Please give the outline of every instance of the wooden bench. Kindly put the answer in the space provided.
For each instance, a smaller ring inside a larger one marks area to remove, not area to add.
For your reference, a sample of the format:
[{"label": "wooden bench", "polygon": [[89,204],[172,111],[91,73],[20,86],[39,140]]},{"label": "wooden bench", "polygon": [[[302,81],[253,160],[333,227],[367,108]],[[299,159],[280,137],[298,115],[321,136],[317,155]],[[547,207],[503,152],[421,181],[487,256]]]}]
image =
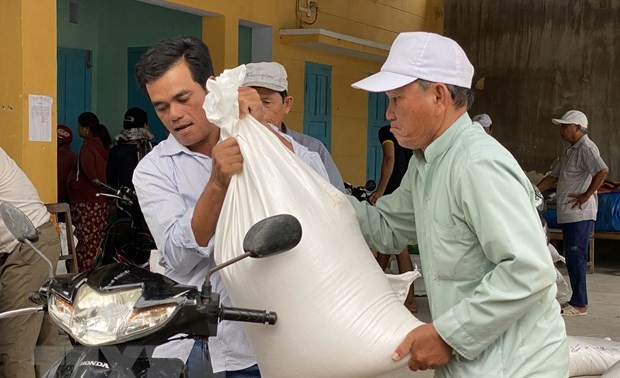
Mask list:
[{"label": "wooden bench", "polygon": [[[590,240],[589,251],[589,260],[587,263],[589,273],[594,273],[595,242],[595,239],[620,240],[620,232],[595,231],[591,236]],[[551,242],[555,245],[555,241],[563,240],[562,233],[561,229],[555,229],[551,228],[550,231],[550,238]]]}]

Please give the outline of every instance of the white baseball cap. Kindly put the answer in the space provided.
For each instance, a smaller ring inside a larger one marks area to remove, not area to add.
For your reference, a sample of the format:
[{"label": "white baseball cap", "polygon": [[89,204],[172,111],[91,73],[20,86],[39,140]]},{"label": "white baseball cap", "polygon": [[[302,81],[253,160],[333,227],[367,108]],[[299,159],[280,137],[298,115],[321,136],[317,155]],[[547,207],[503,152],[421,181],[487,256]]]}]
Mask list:
[{"label": "white baseball cap", "polygon": [[552,123],[557,125],[566,124],[575,124],[579,125],[585,129],[587,129],[588,125],[588,121],[586,115],[580,111],[576,110],[569,110],[559,119],[552,119]]},{"label": "white baseball cap", "polygon": [[280,64],[276,62],[263,62],[259,63],[252,63],[246,64],[246,75],[242,86],[259,87],[264,87],[278,92],[287,91],[288,89],[287,73],[284,67]]},{"label": "white baseball cap", "polygon": [[485,128],[489,128],[492,124],[492,121],[489,115],[482,113],[484,114],[479,114],[474,116],[472,119],[474,122],[478,122],[481,126]]},{"label": "white baseball cap", "polygon": [[352,87],[372,92],[382,92],[399,88],[420,79],[433,82],[455,85],[460,87],[471,88],[474,69],[462,48],[453,40],[434,33],[420,32],[408,32],[399,34],[391,46],[387,59],[378,73],[352,84]]}]

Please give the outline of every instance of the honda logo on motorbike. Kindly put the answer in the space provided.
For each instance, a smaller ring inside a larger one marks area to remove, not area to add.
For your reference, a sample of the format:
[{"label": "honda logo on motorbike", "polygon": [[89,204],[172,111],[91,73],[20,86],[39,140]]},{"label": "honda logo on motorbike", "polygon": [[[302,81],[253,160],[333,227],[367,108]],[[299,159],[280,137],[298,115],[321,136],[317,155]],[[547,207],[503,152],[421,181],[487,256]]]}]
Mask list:
[{"label": "honda logo on motorbike", "polygon": [[108,363],[103,362],[99,361],[84,361],[80,363],[80,366],[93,366],[102,368],[109,369],[109,367]]}]

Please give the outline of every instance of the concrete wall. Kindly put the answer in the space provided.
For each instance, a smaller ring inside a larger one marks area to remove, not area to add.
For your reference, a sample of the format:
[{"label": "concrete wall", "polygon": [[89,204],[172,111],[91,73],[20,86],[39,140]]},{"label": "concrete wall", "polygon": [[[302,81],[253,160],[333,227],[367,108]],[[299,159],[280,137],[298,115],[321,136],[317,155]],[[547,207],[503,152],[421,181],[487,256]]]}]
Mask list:
[{"label": "concrete wall", "polygon": [[[0,147],[15,161],[31,180],[37,189],[43,202],[55,202],[57,185],[56,168],[56,95],[57,91],[56,80],[56,38],[55,27],[56,23],[55,0],[49,0],[17,2],[0,0],[0,39],[2,43],[0,50]],[[30,94],[47,96],[54,99],[52,106],[51,141],[29,141],[29,98]]]},{"label": "concrete wall", "polygon": [[486,0],[445,0],[445,35],[457,40],[463,47],[476,69],[474,81],[477,85],[477,97],[470,114],[487,113],[493,118],[494,136],[513,153],[526,171],[533,170],[544,173],[566,145],[560,138],[558,127],[549,122],[552,117],[561,117],[566,110],[575,109],[583,111],[590,120],[589,136],[599,147],[602,156],[610,168],[609,179],[619,180],[620,174],[620,149],[616,148],[620,140],[616,122],[620,120],[620,110],[615,103],[620,82],[620,77],[617,73],[616,51],[620,51],[620,0],[516,0],[508,1]]}]

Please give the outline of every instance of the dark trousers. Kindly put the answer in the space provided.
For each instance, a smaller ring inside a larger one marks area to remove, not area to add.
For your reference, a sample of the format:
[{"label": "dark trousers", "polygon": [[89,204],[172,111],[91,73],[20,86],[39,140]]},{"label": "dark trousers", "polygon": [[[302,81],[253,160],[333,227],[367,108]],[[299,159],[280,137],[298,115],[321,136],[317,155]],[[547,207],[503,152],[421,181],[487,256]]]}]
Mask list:
[{"label": "dark trousers", "polygon": [[210,357],[206,341],[201,340],[197,340],[188,358],[187,364],[188,378],[197,377],[231,378],[260,378],[261,376],[257,365],[254,365],[248,368],[242,370],[221,372],[210,375],[206,372],[212,372]]},{"label": "dark trousers", "polygon": [[561,224],[564,246],[564,253],[571,286],[573,293],[571,298],[569,304],[575,307],[586,307],[588,304],[586,280],[587,264],[589,253],[589,243],[594,224],[592,220],[583,221]]},{"label": "dark trousers", "polygon": [[[35,371],[34,350],[36,346],[54,347],[58,345],[58,327],[51,322],[48,315],[38,314],[22,315],[0,320],[0,378],[35,378]],[[8,255],[3,256],[0,266],[0,311],[5,311],[36,306],[28,300],[29,294],[39,289],[41,285],[47,281],[49,273],[49,268],[46,262],[26,244],[20,244]],[[39,239],[34,245],[43,252],[55,267],[61,252],[59,235],[51,223],[47,222],[37,229],[39,234]],[[56,348],[50,348],[51,352],[43,356],[42,366],[36,366],[41,374],[63,352]]]}]

